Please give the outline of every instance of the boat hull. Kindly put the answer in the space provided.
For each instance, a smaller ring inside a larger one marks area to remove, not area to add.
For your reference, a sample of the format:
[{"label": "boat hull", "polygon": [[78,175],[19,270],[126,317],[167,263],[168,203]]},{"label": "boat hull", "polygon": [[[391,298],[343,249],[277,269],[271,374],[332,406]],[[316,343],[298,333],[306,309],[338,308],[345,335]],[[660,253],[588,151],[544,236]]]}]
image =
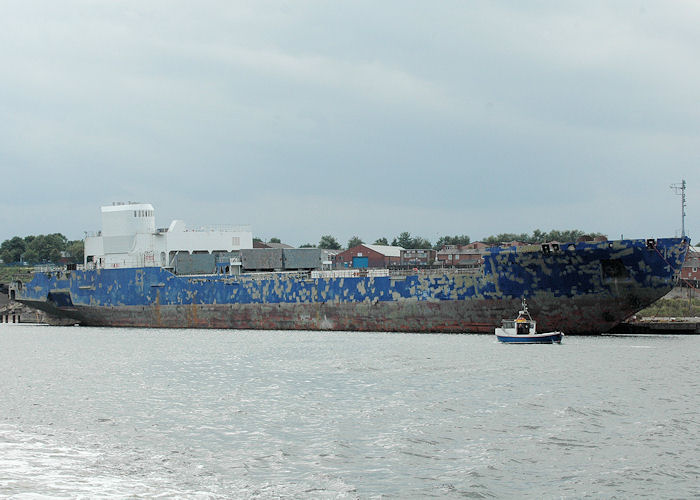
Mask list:
[{"label": "boat hull", "polygon": [[686,239],[657,240],[651,249],[644,240],[577,244],[574,249],[554,254],[516,249],[497,250],[485,256],[484,266],[476,276],[448,270],[397,277],[315,278],[282,274],[263,279],[247,277],[184,277],[156,267],[35,273],[31,282],[14,286],[16,300],[50,313],[86,325],[131,327],[386,331],[453,333],[492,333],[501,320],[519,309],[522,298],[526,298],[531,313],[539,319],[538,327],[545,331],[564,331],[568,334],[595,334],[605,332],[664,295],[673,287],[673,276],[682,264],[688,244]]},{"label": "boat hull", "polygon": [[560,344],[564,335],[560,332],[549,332],[541,334],[529,335],[510,335],[503,333],[499,333],[497,328],[496,335],[499,342],[513,344],[553,344],[555,343]]},{"label": "boat hull", "polygon": [[[442,333],[492,333],[502,317],[510,315],[521,303],[516,299],[471,299],[462,301],[440,302],[340,303],[214,304],[167,304],[102,306],[98,305],[57,306],[44,301],[22,301],[29,305],[61,318],[70,318],[83,325],[135,327],[306,330],[383,331]],[[641,304],[649,304],[666,293],[660,292],[632,305],[624,298],[602,301],[596,296],[569,298],[543,297],[530,299],[530,309],[543,319],[538,322],[542,329],[560,329],[571,334],[595,334],[607,331],[634,313]]]}]

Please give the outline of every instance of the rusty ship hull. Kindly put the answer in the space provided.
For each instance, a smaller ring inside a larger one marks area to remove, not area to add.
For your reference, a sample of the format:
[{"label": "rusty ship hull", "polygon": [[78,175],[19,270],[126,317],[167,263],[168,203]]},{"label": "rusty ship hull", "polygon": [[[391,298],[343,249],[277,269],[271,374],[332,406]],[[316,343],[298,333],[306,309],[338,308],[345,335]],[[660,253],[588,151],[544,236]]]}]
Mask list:
[{"label": "rusty ship hull", "polygon": [[429,332],[458,333],[491,333],[501,320],[517,311],[522,299],[527,299],[530,311],[543,330],[559,330],[571,334],[596,334],[605,332],[670,291],[690,243],[684,237],[653,240],[627,240],[492,249],[485,253],[480,268],[470,271],[448,269],[417,272],[404,275],[313,278],[309,275],[281,273],[262,276],[179,276],[166,269],[156,267],[38,272],[28,283],[15,283],[13,290],[16,300],[63,318],[70,318],[83,325],[138,327]]}]

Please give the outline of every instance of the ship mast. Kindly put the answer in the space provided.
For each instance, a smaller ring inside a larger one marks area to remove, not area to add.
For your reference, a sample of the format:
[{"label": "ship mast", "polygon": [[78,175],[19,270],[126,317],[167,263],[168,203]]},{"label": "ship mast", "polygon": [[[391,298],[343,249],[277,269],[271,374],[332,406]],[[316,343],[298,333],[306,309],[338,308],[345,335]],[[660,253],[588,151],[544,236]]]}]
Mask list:
[{"label": "ship mast", "polygon": [[681,208],[682,218],[681,235],[683,238],[686,236],[685,231],[685,221],[686,195],[685,193],[686,189],[686,182],[683,178],[682,181],[683,182],[670,185],[670,188],[674,190],[676,194],[681,196]]}]

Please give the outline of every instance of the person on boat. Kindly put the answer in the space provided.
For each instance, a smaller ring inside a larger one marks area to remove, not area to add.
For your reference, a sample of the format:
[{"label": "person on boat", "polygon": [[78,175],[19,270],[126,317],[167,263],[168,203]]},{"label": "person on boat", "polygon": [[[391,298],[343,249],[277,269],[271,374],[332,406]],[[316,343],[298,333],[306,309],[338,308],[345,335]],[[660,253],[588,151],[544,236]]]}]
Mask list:
[{"label": "person on boat", "polygon": [[516,321],[516,334],[521,335],[528,335],[530,332],[530,325],[528,321],[524,318],[523,317],[519,317]]}]

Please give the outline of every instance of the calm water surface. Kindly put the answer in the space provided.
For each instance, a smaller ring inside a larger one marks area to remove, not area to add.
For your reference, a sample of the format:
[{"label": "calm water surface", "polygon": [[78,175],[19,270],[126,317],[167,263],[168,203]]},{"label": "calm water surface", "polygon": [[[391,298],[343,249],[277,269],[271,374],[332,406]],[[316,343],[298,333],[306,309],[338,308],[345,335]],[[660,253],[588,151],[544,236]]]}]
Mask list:
[{"label": "calm water surface", "polygon": [[418,335],[414,334],[113,329],[6,325],[0,327],[0,496],[14,498],[390,498],[463,497],[472,498],[691,497],[700,495],[700,337],[567,337],[562,346],[501,346],[489,335]]}]

